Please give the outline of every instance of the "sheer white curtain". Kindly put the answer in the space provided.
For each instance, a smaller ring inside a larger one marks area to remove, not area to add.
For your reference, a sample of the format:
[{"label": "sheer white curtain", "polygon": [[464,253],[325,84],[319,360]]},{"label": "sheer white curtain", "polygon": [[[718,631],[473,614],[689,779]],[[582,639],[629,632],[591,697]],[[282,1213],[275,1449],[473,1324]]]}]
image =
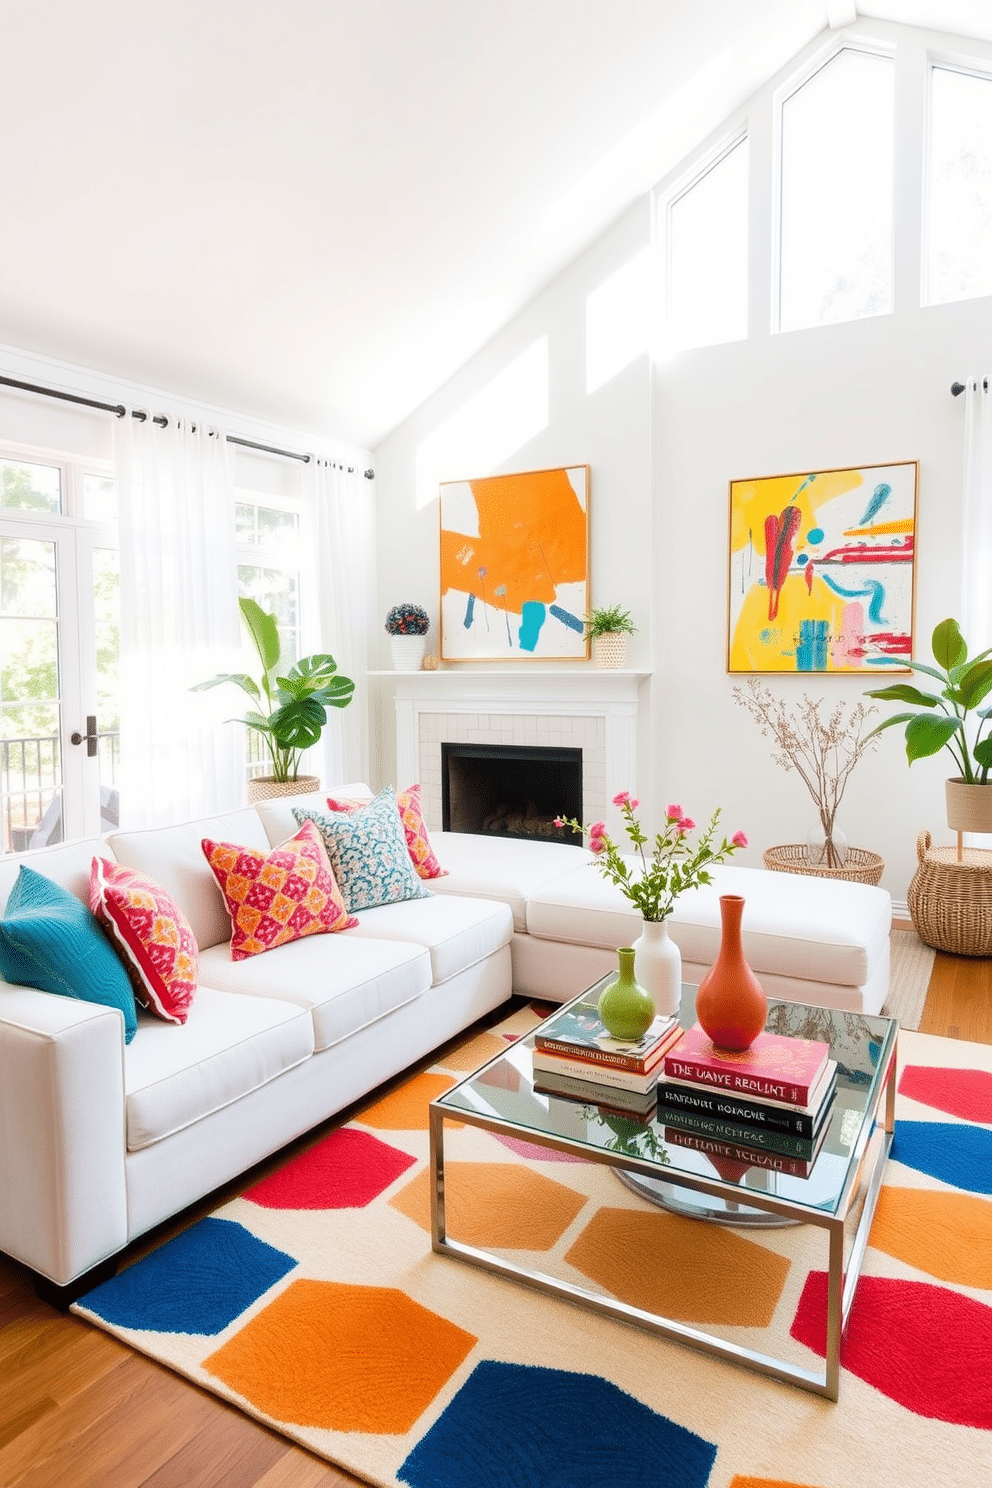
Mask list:
[{"label": "sheer white curtain", "polygon": [[200,422],[169,416],[166,428],[156,426],[150,414],[142,421],[127,414],[116,427],[115,462],[120,514],[121,588],[121,821],[128,827],[160,825],[192,819],[244,804],[244,747],[242,730],[223,721],[240,714],[247,703],[234,688],[191,694],[190,687],[221,671],[241,670],[234,525],[232,450],[223,435]]},{"label": "sheer white curtain", "polygon": [[360,471],[341,468],[329,461],[312,457],[304,471],[305,505],[315,534],[317,612],[319,649],[333,655],[340,673],[353,679],[356,688],[351,703],[342,710],[330,710],[329,724],[323,735],[323,779],[327,786],[369,779],[368,671],[374,585],[374,484]]},{"label": "sheer white curtain", "polygon": [[992,378],[992,374],[982,377],[969,377],[963,396],[966,402],[965,427],[963,526],[963,587],[961,624],[971,654],[975,655],[992,645]]}]

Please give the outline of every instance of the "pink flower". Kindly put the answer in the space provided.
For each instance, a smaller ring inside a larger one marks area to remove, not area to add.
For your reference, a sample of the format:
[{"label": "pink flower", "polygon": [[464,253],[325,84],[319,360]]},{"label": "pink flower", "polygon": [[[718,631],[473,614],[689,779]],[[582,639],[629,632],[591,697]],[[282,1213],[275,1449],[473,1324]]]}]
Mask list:
[{"label": "pink flower", "polygon": [[631,798],[629,802],[629,806],[631,811],[635,811],[640,803],[638,798]]},{"label": "pink flower", "polygon": [[732,844],[741,848],[746,848],[748,845],[748,840],[746,834],[741,830],[737,830],[731,839]]},{"label": "pink flower", "polygon": [[589,844],[591,852],[595,855],[599,855],[605,851],[606,845],[604,838],[597,836],[591,836]]},{"label": "pink flower", "polygon": [[603,838],[606,834],[606,825],[605,821],[597,821],[590,826],[589,830],[590,838]]},{"label": "pink flower", "polygon": [[564,817],[556,816],[553,823],[556,828],[560,828],[564,827],[565,823]]},{"label": "pink flower", "polygon": [[670,804],[666,809],[666,816],[669,821],[680,821],[683,814],[681,805],[675,804]]},{"label": "pink flower", "polygon": [[686,833],[695,828],[696,824],[694,820],[687,816],[683,816],[678,823],[678,829],[680,833]]},{"label": "pink flower", "polygon": [[613,806],[621,807],[630,800],[630,795],[629,791],[623,790],[613,797],[612,802]]}]

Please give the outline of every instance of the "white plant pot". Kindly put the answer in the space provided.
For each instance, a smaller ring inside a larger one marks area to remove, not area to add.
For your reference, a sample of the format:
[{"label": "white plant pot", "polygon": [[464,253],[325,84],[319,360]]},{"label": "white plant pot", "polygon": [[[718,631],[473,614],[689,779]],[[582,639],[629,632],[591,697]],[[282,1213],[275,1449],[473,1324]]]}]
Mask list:
[{"label": "white plant pot", "polygon": [[426,648],[426,635],[397,635],[390,637],[390,647],[393,667],[394,671],[421,671]]},{"label": "white plant pot", "polygon": [[651,996],[658,1014],[667,1016],[676,1013],[680,1007],[682,984],[680,950],[669,937],[667,919],[659,921],[642,921],[642,934],[632,943],[635,951],[634,970],[635,979]]},{"label": "white plant pot", "polygon": [[626,632],[611,632],[593,637],[592,644],[593,661],[599,668],[621,668],[625,666],[627,636]]}]

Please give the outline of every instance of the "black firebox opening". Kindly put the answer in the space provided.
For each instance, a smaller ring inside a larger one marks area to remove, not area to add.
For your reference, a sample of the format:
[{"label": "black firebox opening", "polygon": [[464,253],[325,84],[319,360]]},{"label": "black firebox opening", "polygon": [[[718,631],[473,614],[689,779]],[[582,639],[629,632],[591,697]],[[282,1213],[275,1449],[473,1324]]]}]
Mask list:
[{"label": "black firebox opening", "polygon": [[582,819],[582,750],[578,748],[441,743],[443,830],[515,838],[536,838],[575,842],[571,830],[554,826],[555,817]]}]

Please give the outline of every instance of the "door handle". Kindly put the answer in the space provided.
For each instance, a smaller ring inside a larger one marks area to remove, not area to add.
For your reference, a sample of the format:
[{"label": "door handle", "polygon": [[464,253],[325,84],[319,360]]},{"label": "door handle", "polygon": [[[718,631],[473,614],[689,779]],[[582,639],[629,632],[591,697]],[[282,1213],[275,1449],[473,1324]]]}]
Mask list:
[{"label": "door handle", "polygon": [[88,715],[86,719],[87,733],[84,735],[77,731],[73,732],[70,736],[70,742],[74,745],[81,745],[85,740],[87,747],[87,757],[93,757],[97,755],[98,739],[96,724],[96,715]]}]

